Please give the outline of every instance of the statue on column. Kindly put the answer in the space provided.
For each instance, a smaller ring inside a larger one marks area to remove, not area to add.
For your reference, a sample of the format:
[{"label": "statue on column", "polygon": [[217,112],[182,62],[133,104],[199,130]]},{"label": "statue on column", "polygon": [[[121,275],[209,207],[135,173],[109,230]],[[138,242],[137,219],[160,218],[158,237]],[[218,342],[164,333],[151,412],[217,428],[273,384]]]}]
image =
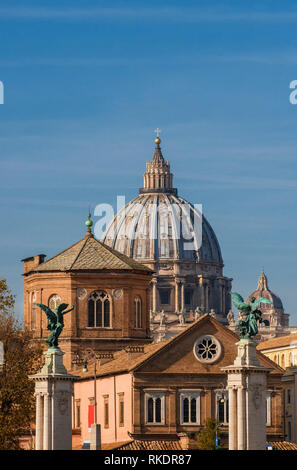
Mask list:
[{"label": "statue on column", "polygon": [[70,309],[66,311],[65,310],[69,305],[65,303],[61,303],[58,307],[56,307],[54,312],[47,306],[43,304],[35,303],[33,304],[38,306],[45,312],[48,319],[48,324],[47,328],[50,332],[49,337],[44,341],[48,343],[49,348],[58,348],[58,339],[64,327],[64,315],[68,313],[74,309],[74,306]]},{"label": "statue on column", "polygon": [[179,323],[180,325],[184,325],[185,323],[185,312],[180,312],[178,315]]},{"label": "statue on column", "polygon": [[279,325],[277,325],[278,323],[277,314],[274,312],[272,312],[270,318],[270,326],[274,326],[275,327]]},{"label": "statue on column", "polygon": [[234,326],[235,324],[234,318],[234,314],[232,310],[233,309],[230,309],[227,315],[227,321],[228,319],[229,326]]},{"label": "statue on column", "polygon": [[213,317],[216,317],[216,313],[214,309],[212,308],[210,311],[209,315]]},{"label": "statue on column", "polygon": [[251,297],[249,303],[245,303],[241,295],[235,292],[231,292],[232,301],[235,306],[241,313],[241,318],[238,322],[236,326],[239,330],[239,337],[242,339],[249,339],[252,337],[257,335],[258,331],[258,322],[262,324],[262,312],[258,308],[259,304],[262,303],[272,304],[271,301],[263,297],[256,299],[255,297]]},{"label": "statue on column", "polygon": [[195,321],[199,319],[203,314],[201,307],[197,306],[195,310]]},{"label": "statue on column", "polygon": [[162,310],[160,314],[160,326],[164,326],[165,324],[166,318],[167,318],[164,312],[164,310]]}]

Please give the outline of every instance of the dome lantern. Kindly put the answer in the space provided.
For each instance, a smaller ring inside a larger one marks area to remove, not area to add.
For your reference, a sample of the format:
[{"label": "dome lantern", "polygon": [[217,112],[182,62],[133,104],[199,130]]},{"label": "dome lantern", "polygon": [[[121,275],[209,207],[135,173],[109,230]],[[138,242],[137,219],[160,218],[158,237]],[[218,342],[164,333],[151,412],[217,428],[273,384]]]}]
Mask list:
[{"label": "dome lantern", "polygon": [[170,165],[169,161],[166,162],[163,156],[160,145],[161,144],[161,140],[159,136],[160,130],[158,127],[156,130],[157,136],[155,140],[156,145],[152,160],[146,163],[146,170],[144,174],[144,187],[139,190],[140,194],[145,193],[171,193],[177,196],[177,189],[173,187],[173,175],[170,171]]}]

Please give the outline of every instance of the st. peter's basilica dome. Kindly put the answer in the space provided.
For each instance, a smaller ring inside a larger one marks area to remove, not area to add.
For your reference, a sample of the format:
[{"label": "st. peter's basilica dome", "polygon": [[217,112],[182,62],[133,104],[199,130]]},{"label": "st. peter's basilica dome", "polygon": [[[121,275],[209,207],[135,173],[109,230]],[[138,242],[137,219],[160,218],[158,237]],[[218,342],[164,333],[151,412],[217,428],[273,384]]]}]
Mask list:
[{"label": "st. peter's basilica dome", "polygon": [[139,195],[120,210],[109,225],[103,237],[102,241],[113,248],[131,257],[153,269],[156,273],[152,289],[151,308],[153,313],[163,311],[168,314],[184,312],[192,310],[199,306],[204,313],[213,309],[220,319],[224,320],[230,306],[230,298],[231,280],[223,276],[223,262],[220,247],[214,231],[202,213],[200,205],[193,205],[178,195],[177,189],[173,187],[173,176],[170,170],[170,163],[164,159],[160,145],[161,141],[159,137],[155,141],[156,146],[152,160],[146,164],[146,170],[144,174],[144,187],[139,190]]}]

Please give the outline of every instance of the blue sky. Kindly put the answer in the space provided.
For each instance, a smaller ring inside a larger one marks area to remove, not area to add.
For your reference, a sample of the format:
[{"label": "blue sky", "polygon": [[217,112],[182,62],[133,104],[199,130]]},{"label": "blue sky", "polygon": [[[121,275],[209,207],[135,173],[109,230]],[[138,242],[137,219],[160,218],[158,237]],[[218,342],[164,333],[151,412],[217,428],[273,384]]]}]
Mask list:
[{"label": "blue sky", "polygon": [[17,296],[16,314],[22,318],[23,286],[21,258],[44,252],[50,257],[82,237],[89,204],[93,207],[102,202],[115,204],[117,195],[125,195],[127,201],[136,196],[141,185],[146,161],[152,158],[154,129],[160,126],[163,154],[171,163],[175,184],[182,196],[194,203],[202,203],[205,214],[217,234],[225,263],[225,274],[233,278],[233,289],[246,296],[256,288],[257,279],[264,265],[271,289],[280,295],[293,325],[297,325],[296,288],[296,232],[297,157],[296,153],[297,107],[289,102],[289,83],[297,78],[297,6],[295,1],[129,1],[9,1],[0,2],[0,78],[5,88],[5,104],[0,106],[0,192],[1,228],[0,235],[1,273]]}]

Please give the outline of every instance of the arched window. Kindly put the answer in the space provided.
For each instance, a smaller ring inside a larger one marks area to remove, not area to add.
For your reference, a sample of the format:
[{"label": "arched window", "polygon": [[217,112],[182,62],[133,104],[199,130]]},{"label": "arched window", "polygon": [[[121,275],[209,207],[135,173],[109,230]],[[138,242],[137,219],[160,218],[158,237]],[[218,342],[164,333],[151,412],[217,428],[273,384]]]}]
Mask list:
[{"label": "arched window", "polygon": [[138,297],[137,296],[134,300],[135,321],[135,328],[142,328],[142,320],[141,303],[141,299]]},{"label": "arched window", "polygon": [[110,301],[108,296],[106,292],[102,291],[97,291],[92,293],[88,300],[88,327],[96,327],[107,328],[111,326],[110,317]]},{"label": "arched window", "polygon": [[54,311],[61,303],[61,299],[57,294],[53,294],[49,299],[48,305],[51,310]]},{"label": "arched window", "polygon": [[200,392],[195,390],[189,391],[182,392],[180,398],[181,399],[180,404],[180,420],[181,424],[200,424]]},{"label": "arched window", "polygon": [[165,420],[165,394],[157,392],[146,393],[145,399],[146,405],[146,423],[151,423],[156,424],[158,423],[163,424]]},{"label": "arched window", "polygon": [[36,307],[35,303],[37,300],[36,292],[32,292],[31,297],[31,328],[33,331],[36,327]]}]

